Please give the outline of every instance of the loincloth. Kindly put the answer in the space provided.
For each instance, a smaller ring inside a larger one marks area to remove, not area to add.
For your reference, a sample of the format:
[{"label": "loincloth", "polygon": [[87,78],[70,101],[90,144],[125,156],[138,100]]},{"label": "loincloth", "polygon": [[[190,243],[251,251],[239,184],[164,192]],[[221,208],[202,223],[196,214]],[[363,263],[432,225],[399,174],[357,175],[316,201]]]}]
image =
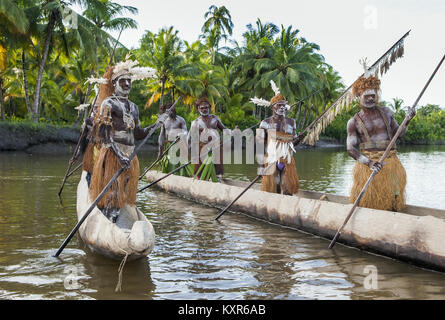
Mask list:
[{"label": "loincloth", "polygon": [[[100,209],[108,207],[113,208],[121,208],[126,204],[131,205],[135,205],[138,185],[139,171],[139,162],[137,156],[135,156],[130,163],[130,168],[123,171],[101,199],[97,205]],[[92,200],[96,199],[97,197],[112,178],[121,167],[118,157],[112,149],[104,146],[99,151],[94,166],[90,187],[90,195]],[[123,145],[118,144],[121,150],[128,158],[131,154],[130,152],[134,147],[121,148]]]},{"label": "loincloth", "polygon": [[277,193],[278,191],[277,179],[281,173],[281,178],[279,183],[280,189],[283,194],[292,195],[298,193],[299,187],[299,181],[295,161],[293,154],[295,150],[292,143],[293,135],[275,131],[268,134],[268,143],[267,148],[265,168],[267,168],[268,164],[272,162],[280,163],[281,162],[284,167],[280,172],[275,164],[268,170],[270,174],[262,176],[262,191]]},{"label": "loincloth", "polygon": [[[405,200],[406,172],[399,159],[396,150],[391,150],[384,162],[382,169],[376,175],[361,199],[359,205],[361,207],[393,211],[400,211],[406,207]],[[350,196],[350,203],[354,203],[359,195],[372,172],[368,166],[357,161],[353,170],[353,184]],[[360,152],[373,161],[379,161],[385,151],[376,151],[372,152],[364,150]]]}]

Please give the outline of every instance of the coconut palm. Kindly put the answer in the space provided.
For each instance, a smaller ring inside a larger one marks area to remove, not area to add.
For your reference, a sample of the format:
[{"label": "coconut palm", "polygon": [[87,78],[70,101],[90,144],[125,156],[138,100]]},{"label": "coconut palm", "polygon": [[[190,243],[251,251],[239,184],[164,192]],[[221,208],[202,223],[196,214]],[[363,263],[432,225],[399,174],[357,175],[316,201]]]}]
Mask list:
[{"label": "coconut palm", "polygon": [[95,67],[98,68],[99,62],[98,57],[101,56],[97,53],[101,48],[110,51],[116,41],[105,31],[120,31],[126,29],[133,29],[137,28],[137,23],[134,19],[123,16],[126,14],[138,14],[138,9],[132,6],[124,6],[108,0],[79,0],[83,9],[81,19],[83,19],[83,17],[94,24],[94,28],[89,28],[93,31],[94,45],[95,43],[94,49]]},{"label": "coconut palm", "polygon": [[[147,107],[159,100],[162,106],[166,89],[170,89],[174,90],[177,86],[177,80],[181,78],[192,76],[199,74],[199,69],[192,63],[187,63],[184,55],[181,51],[183,44],[178,35],[178,31],[172,27],[161,29],[157,34],[147,31],[141,41],[141,48],[135,52],[136,56],[141,63],[156,69],[157,80],[150,83],[149,90],[151,97],[147,103]],[[174,95],[173,91],[172,100]]]},{"label": "coconut palm", "polygon": [[218,7],[214,5],[211,5],[206,13],[205,12],[204,18],[206,19],[201,30],[202,32],[201,38],[206,39],[206,44],[209,48],[209,52],[212,58],[212,63],[215,63],[216,55],[219,48],[219,44],[222,39],[227,40],[229,35],[232,35],[234,25],[231,19],[231,15],[228,9],[224,6]]},{"label": "coconut palm", "polygon": [[25,34],[27,31],[29,23],[23,9],[18,6],[14,1],[8,0],[0,0],[0,26],[2,27],[2,31],[7,30],[12,33],[17,34]]}]

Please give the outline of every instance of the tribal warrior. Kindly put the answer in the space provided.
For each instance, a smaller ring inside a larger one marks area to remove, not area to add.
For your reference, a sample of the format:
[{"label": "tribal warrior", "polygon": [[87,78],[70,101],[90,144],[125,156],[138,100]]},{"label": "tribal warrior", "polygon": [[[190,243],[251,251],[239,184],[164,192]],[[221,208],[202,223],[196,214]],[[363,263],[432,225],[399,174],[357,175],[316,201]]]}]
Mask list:
[{"label": "tribal warrior", "polygon": [[[91,180],[90,191],[91,199],[95,199],[100,193],[118,170],[122,167],[126,169],[113,184],[99,202],[97,206],[114,223],[118,217],[120,209],[126,205],[135,205],[139,172],[139,163],[136,155],[130,163],[129,158],[135,148],[135,140],[143,139],[154,125],[146,128],[140,128],[138,107],[128,99],[134,75],[132,60],[117,64],[114,68],[109,85],[114,93],[103,101],[98,112],[95,131],[97,135],[96,140],[101,146],[96,159]],[[161,115],[157,121],[163,122],[168,115]]]},{"label": "tribal warrior", "polygon": [[[359,98],[361,110],[350,119],[347,125],[347,150],[349,155],[357,161],[353,171],[353,184],[350,196],[350,202],[354,203],[371,174],[371,169],[378,172],[368,189],[360,201],[359,206],[384,210],[390,210],[401,211],[405,206],[406,172],[397,156],[396,147],[392,149],[383,164],[378,162],[395,134],[399,127],[395,119],[394,114],[389,108],[378,105],[380,81],[377,77],[371,75],[367,77],[360,77],[353,85],[353,95]],[[409,122],[415,115],[415,109],[408,108],[407,118]],[[405,127],[400,136],[405,135],[407,127]]]},{"label": "tribal warrior", "polygon": [[270,100],[270,106],[273,112],[272,116],[262,121],[256,135],[257,145],[266,142],[266,154],[263,160],[261,155],[257,155],[257,160],[260,164],[264,162],[263,167],[268,169],[262,177],[262,190],[274,193],[282,193],[286,195],[293,195],[299,192],[299,181],[294,158],[295,146],[304,138],[303,134],[296,134],[296,120],[286,117],[286,115],[290,108],[283,96],[276,89],[276,95]]},{"label": "tribal warrior", "polygon": [[[224,171],[222,146],[218,131],[228,130],[219,118],[218,116],[210,114],[210,101],[205,97],[198,99],[195,105],[198,111],[201,116],[196,119],[191,123],[190,132],[188,137],[189,149],[196,150],[191,146],[195,139],[192,139],[192,135],[199,134],[199,161],[195,165],[194,172],[200,176],[199,169],[205,156],[209,154],[210,149],[215,150],[219,149],[219,152],[215,152],[215,156],[219,159],[214,159],[215,162],[211,164],[214,168],[216,173],[216,177],[219,182],[221,182]],[[192,159],[194,158],[192,154]]]},{"label": "tribal warrior", "polygon": [[[160,158],[165,148],[168,141],[173,141],[178,138],[186,137],[188,132],[186,122],[182,117],[177,115],[175,109],[173,108],[170,113],[168,117],[161,128],[161,131],[158,140],[159,147],[158,152],[158,159]],[[160,114],[164,114],[168,108],[170,108],[172,104],[168,103],[160,106]]]}]

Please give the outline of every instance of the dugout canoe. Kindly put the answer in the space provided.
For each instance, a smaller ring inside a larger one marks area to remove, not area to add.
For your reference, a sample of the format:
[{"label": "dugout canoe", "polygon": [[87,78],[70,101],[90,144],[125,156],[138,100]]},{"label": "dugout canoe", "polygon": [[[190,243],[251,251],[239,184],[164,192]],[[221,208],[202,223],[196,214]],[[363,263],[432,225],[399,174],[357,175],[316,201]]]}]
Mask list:
[{"label": "dugout canoe", "polygon": [[[112,223],[96,206],[79,229],[80,236],[85,244],[91,251],[112,259],[119,260],[128,255],[127,260],[134,260],[145,257],[154,249],[155,233],[152,225],[141,211],[135,206],[127,206],[122,208],[116,223]],[[92,203],[88,190],[88,186],[86,178],[87,173],[83,170],[77,189],[77,217],[79,221]]]},{"label": "dugout canoe", "polygon": [[[445,272],[445,210],[441,210],[415,206],[409,206],[402,212],[395,212],[358,207],[344,229],[338,242],[343,244],[403,261],[422,267]],[[349,201],[348,197],[301,190],[297,195],[290,196],[260,191],[260,184],[255,184],[231,207],[230,211],[241,213],[276,224],[311,233],[327,239],[326,248],[344,221],[352,206]],[[214,207],[222,208],[227,205],[247,186],[248,182],[233,181],[225,179],[223,183],[215,183],[172,175],[156,184],[160,189],[188,199]],[[149,171],[146,175],[146,179],[151,182],[165,175],[157,171]]]}]

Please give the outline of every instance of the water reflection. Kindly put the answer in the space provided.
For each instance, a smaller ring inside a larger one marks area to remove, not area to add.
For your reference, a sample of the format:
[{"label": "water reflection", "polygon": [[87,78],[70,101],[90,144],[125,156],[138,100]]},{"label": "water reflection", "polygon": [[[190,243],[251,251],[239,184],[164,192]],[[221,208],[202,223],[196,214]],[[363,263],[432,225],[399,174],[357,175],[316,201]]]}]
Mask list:
[{"label": "water reflection", "polygon": [[[152,223],[156,232],[155,249],[148,258],[127,263],[123,275],[122,293],[114,293],[118,277],[119,261],[112,261],[90,253],[76,235],[58,260],[52,256],[76,223],[75,198],[78,175],[73,176],[65,186],[63,208],[58,201],[57,194],[69,155],[56,156],[3,153],[0,157],[0,298],[13,299],[215,299],[392,299],[396,298],[445,299],[445,278],[443,274],[420,269],[406,264],[339,245],[333,250],[327,250],[328,241],[308,234],[259,221],[239,214],[227,214],[218,223],[213,220],[219,210],[207,207],[151,188],[138,195],[138,205]],[[445,147],[400,149],[400,157],[408,173],[408,203],[443,208],[444,187],[432,181],[445,180]],[[302,188],[344,194],[349,194],[351,172],[354,163],[343,150],[308,150],[297,153],[296,161]],[[226,176],[249,181],[256,176],[256,168],[252,166],[226,166]],[[369,290],[364,287],[367,266],[374,266],[378,273],[378,290]],[[68,278],[74,270],[78,287],[67,287]],[[141,164],[149,164],[154,158],[141,156]]]}]

